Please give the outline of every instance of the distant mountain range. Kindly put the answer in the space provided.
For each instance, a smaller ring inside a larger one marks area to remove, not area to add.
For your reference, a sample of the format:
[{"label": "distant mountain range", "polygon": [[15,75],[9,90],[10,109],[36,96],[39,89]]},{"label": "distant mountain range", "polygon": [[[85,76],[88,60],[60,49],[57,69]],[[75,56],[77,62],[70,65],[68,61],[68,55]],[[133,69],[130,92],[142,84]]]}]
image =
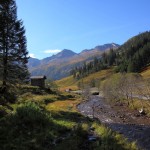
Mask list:
[{"label": "distant mountain range", "polygon": [[121,45],[119,45],[114,43],[110,43],[110,44],[99,45],[92,49],[86,49],[82,51],[83,52],[77,54],[71,50],[65,49],[60,52],[57,54],[50,57],[45,58],[41,60],[34,58],[29,58],[28,67],[31,74],[32,75],[45,75],[48,77],[46,78],[59,79],[65,77],[69,75],[72,68],[77,67],[75,66],[80,66],[85,62],[93,60],[94,57],[100,57],[103,52],[106,52],[110,50],[111,48],[116,49]]}]

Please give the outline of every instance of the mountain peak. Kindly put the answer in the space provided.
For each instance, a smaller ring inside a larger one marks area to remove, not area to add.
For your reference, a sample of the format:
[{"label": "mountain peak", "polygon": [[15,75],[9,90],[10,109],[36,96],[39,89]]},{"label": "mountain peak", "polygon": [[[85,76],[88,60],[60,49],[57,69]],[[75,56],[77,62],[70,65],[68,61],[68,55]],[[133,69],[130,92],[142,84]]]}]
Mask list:
[{"label": "mountain peak", "polygon": [[56,56],[60,58],[72,57],[73,56],[77,54],[71,50],[65,49],[63,50],[54,56]]},{"label": "mountain peak", "polygon": [[82,53],[84,53],[89,52],[94,50],[101,51],[105,51],[111,49],[111,48],[116,49],[120,46],[121,45],[119,45],[115,43],[106,43],[108,44],[99,45],[94,48],[90,49],[86,49],[81,52]]},{"label": "mountain peak", "polygon": [[64,49],[60,52],[73,52],[73,51],[68,49]]},{"label": "mountain peak", "polygon": [[29,68],[32,75],[41,75],[41,73],[46,75],[46,76],[51,78],[58,79],[65,76],[69,75],[69,71],[74,67],[79,65],[80,66],[85,61],[89,61],[93,60],[93,57],[100,57],[103,52],[109,50],[110,50],[110,48],[116,49],[118,45],[114,43],[108,43],[110,44],[99,45],[94,48],[90,49],[86,49],[79,53],[78,54],[68,49],[64,49],[60,52],[54,55],[43,59],[34,63],[35,62],[29,61]]},{"label": "mountain peak", "polygon": [[109,44],[99,45],[94,48],[101,51],[106,50],[111,48],[115,48],[115,49],[119,47],[119,45],[115,43],[107,43]]}]

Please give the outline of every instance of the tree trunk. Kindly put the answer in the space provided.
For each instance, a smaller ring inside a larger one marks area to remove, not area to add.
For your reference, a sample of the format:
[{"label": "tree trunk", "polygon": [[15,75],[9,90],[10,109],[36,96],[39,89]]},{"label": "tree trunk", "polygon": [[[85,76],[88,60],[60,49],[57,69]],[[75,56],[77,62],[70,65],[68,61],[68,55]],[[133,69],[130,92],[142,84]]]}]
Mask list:
[{"label": "tree trunk", "polygon": [[[7,44],[5,44],[5,48],[3,52],[3,79],[2,83],[3,81],[2,86],[5,87],[7,86],[7,82],[8,70],[7,66],[8,64],[8,51]],[[5,41],[5,43],[6,43],[6,42]]]},{"label": "tree trunk", "polygon": [[3,82],[2,86],[6,87],[7,85],[7,62],[6,55],[3,59],[3,68],[4,66],[3,71]]}]

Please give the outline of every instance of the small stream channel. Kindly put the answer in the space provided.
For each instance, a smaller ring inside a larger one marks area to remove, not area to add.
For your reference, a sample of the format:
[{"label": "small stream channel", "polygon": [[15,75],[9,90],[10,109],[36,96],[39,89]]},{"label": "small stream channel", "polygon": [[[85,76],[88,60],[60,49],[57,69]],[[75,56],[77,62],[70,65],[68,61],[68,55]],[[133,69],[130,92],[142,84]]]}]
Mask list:
[{"label": "small stream channel", "polygon": [[[138,145],[140,149],[149,150],[150,150],[150,124],[145,125],[141,120],[141,123],[137,122],[137,118],[132,116],[133,115],[127,112],[121,114],[116,110],[108,104],[105,101],[103,97],[99,96],[92,96],[89,101],[84,102],[79,105],[77,107],[80,112],[85,116],[98,118],[100,121],[100,122],[104,124],[110,128],[114,131],[116,131],[125,136],[130,141],[137,141],[137,145]],[[146,120],[150,122],[150,118],[149,118]]]}]

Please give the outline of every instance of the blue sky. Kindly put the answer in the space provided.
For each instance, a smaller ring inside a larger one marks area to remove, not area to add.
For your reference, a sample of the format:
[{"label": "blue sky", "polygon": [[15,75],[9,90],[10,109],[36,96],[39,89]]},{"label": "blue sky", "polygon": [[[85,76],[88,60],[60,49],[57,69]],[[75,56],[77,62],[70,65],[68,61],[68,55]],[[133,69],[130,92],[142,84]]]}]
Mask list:
[{"label": "blue sky", "polygon": [[119,44],[123,44],[127,40],[133,36],[145,31],[150,31],[150,0],[16,0],[17,5],[18,9],[18,19],[22,19],[24,22],[25,30],[26,28],[27,45],[30,56],[40,59],[51,56],[53,54],[55,54],[64,49],[69,49],[74,51],[78,53],[85,49],[89,49],[95,47],[95,46],[113,42]]}]

